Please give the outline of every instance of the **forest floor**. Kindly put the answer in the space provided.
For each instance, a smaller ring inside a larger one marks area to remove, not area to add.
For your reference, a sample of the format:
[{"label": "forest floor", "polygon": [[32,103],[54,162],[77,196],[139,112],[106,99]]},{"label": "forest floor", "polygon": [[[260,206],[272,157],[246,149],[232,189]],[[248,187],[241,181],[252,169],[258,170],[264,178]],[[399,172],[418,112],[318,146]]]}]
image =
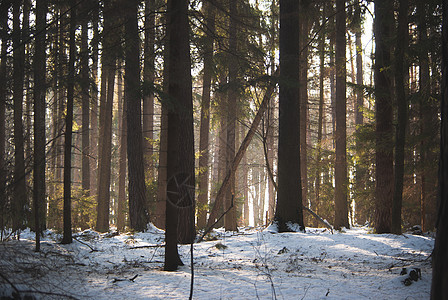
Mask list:
[{"label": "forest floor", "polygon": [[[405,234],[398,236],[390,234],[371,234],[367,227],[357,227],[332,234],[328,230],[308,228],[305,233],[273,233],[268,230],[241,229],[239,233],[226,233],[222,230],[215,230],[211,236],[217,239],[194,244],[194,280],[193,299],[425,299],[429,299],[431,280],[431,255],[434,239],[428,236]],[[34,252],[34,235],[29,230],[22,232],[20,239],[0,242],[0,298],[9,297],[18,292],[22,297],[28,294],[37,299],[185,299],[189,298],[191,278],[190,257],[190,245],[183,245],[178,248],[185,266],[174,272],[163,272],[164,250],[163,246],[164,234],[155,227],[144,233],[102,234],[89,230],[76,234],[73,243],[69,245],[59,244],[60,235],[47,231],[41,245],[41,253]],[[421,277],[409,285],[403,284],[408,275],[400,275],[404,267],[421,269]]]}]

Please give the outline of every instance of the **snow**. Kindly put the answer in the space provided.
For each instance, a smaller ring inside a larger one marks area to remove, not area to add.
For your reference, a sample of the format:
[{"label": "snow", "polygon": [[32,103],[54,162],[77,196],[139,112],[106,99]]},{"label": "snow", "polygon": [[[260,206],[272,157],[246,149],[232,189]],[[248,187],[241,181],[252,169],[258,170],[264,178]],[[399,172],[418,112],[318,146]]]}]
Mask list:
[{"label": "snow", "polygon": [[[431,255],[434,239],[428,236],[414,235],[371,234],[368,227],[357,227],[332,234],[328,230],[307,228],[305,232],[275,233],[275,225],[263,230],[243,228],[238,233],[215,229],[211,236],[216,239],[194,244],[194,299],[429,299],[431,280]],[[174,272],[162,271],[164,256],[164,232],[152,226],[146,233],[115,233],[101,234],[89,229],[76,235],[72,245],[63,245],[58,242],[62,236],[48,231],[43,239],[40,253],[34,252],[34,234],[28,230],[22,233],[19,241],[11,240],[0,243],[0,296],[11,296],[14,291],[10,282],[20,291],[27,291],[38,299],[61,299],[63,294],[78,299],[185,299],[189,297],[191,276],[190,261],[190,245],[178,246],[184,265]],[[421,279],[406,287],[403,282],[408,275],[399,275],[403,267],[415,267],[421,269]]]}]

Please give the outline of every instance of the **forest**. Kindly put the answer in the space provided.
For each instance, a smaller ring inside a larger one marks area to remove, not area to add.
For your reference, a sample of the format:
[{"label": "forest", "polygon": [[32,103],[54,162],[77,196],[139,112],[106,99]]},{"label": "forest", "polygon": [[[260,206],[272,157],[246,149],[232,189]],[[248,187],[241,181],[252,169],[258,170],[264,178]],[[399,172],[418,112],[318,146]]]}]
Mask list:
[{"label": "forest", "polygon": [[[448,251],[446,135],[446,4],[439,0],[201,0],[2,0],[0,6],[1,65],[0,70],[0,243],[29,236],[33,231],[36,253],[54,233],[62,245],[69,245],[84,237],[129,234],[135,235],[156,232],[164,236],[163,270],[175,271],[184,265],[183,246],[196,244],[229,234],[243,234],[249,230],[299,234],[348,231],[363,228],[369,233],[402,235],[411,231],[429,237],[437,236],[433,259],[441,259],[446,268],[433,270],[433,296],[436,300],[444,284],[437,286],[435,278],[446,280],[447,261],[438,254]],[[271,279],[273,298],[278,298]]]}]

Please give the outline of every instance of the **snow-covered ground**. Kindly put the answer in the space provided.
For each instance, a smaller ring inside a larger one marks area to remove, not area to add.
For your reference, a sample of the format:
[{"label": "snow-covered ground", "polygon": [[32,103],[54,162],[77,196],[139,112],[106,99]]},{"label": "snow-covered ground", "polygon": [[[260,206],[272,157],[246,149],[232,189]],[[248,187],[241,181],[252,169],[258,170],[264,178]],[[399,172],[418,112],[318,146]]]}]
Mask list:
[{"label": "snow-covered ground", "polygon": [[[202,242],[194,245],[194,299],[425,299],[429,299],[431,280],[431,254],[434,241],[431,237],[406,234],[399,236],[388,234],[378,235],[369,233],[369,228],[361,227],[332,234],[326,230],[309,228],[305,233],[273,233],[268,230],[262,231],[243,229],[238,233],[226,233],[221,230],[214,231],[215,240]],[[86,231],[76,235],[72,245],[62,245],[57,241],[62,237],[48,232],[43,240],[40,253],[34,253],[34,235],[28,231],[23,232],[19,241],[13,240],[0,243],[0,296],[11,296],[15,289],[21,291],[37,291],[30,294],[42,299],[63,299],[62,294],[77,299],[188,299],[191,290],[190,245],[183,245],[178,247],[185,265],[175,272],[163,272],[164,248],[160,246],[165,238],[162,231],[152,228],[149,232],[117,235]],[[403,267],[415,267],[421,269],[421,279],[406,287],[403,282],[409,275],[400,275]]]}]

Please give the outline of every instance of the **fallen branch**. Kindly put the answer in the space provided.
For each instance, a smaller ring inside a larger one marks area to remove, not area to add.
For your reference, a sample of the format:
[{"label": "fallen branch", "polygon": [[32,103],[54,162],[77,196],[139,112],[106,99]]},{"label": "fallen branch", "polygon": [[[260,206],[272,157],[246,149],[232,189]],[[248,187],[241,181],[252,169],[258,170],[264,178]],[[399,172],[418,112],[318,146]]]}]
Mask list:
[{"label": "fallen branch", "polygon": [[[241,144],[238,151],[235,156],[232,162],[231,168],[227,172],[222,184],[217,194],[214,205],[212,209],[207,223],[207,227],[211,230],[217,223],[216,219],[223,203],[224,197],[228,188],[230,183],[230,179],[237,169],[239,164],[247,149],[261,121],[263,115],[268,106],[268,104],[273,93],[276,85],[276,81],[272,80],[267,87],[265,94],[256,115],[253,120],[248,132],[245,138]],[[277,69],[272,77],[277,77],[280,69]]]},{"label": "fallen branch", "polygon": [[154,248],[165,247],[165,244],[160,244],[156,245],[149,245],[135,246],[128,249],[134,249],[149,248]]},{"label": "fallen branch", "polygon": [[91,250],[91,252],[96,252],[100,250],[95,249],[88,244],[79,240],[75,237],[73,237],[73,239],[86,246],[90,248]]},{"label": "fallen branch", "polygon": [[214,227],[233,207],[234,205],[234,195],[232,195],[231,204],[229,208],[215,221],[212,225],[207,228],[199,239],[197,239],[196,243],[200,243],[204,238]]}]

